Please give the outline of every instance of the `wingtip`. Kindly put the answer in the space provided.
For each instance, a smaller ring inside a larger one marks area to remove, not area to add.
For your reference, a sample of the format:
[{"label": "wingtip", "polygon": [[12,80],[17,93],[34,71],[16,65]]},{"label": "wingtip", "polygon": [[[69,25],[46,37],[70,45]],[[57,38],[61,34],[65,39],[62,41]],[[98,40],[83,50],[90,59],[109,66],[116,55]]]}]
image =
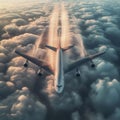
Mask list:
[{"label": "wingtip", "polygon": [[18,53],[18,51],[16,50],[13,52]]},{"label": "wingtip", "polygon": [[14,52],[17,54],[19,54],[19,51],[15,50]]},{"label": "wingtip", "polygon": [[107,49],[106,49],[102,51],[104,52],[102,53],[106,53]]},{"label": "wingtip", "polygon": [[100,52],[101,55],[106,53],[106,50],[102,50],[104,51]]},{"label": "wingtip", "polygon": [[101,53],[103,54],[106,53],[107,49],[105,49],[100,52]]}]

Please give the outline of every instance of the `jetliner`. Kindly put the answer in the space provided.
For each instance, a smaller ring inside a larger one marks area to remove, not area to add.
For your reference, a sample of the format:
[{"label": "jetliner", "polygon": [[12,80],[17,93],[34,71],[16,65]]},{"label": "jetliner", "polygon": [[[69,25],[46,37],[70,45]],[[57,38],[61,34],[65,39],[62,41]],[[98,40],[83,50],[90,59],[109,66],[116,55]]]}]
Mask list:
[{"label": "jetliner", "polygon": [[55,47],[48,45],[46,45],[46,49],[47,48],[55,52],[56,54],[55,66],[55,70],[53,71],[48,63],[42,60],[38,60],[37,58],[24,54],[16,50],[15,52],[19,55],[25,58],[26,60],[25,65],[24,63],[24,67],[28,67],[28,61],[29,61],[35,64],[41,68],[38,71],[38,75],[41,75],[41,69],[43,69],[50,74],[53,74],[54,76],[54,83],[55,89],[57,93],[62,93],[62,92],[64,88],[64,74],[65,74],[71,71],[76,68],[76,76],[80,76],[80,74],[81,74],[78,66],[80,66],[88,62],[92,63],[91,64],[91,67],[94,68],[95,66],[95,65],[92,60],[93,59],[98,57],[104,54],[105,52],[106,51],[101,52],[91,55],[84,57],[71,64],[65,69],[63,65],[63,53],[68,50],[72,48],[73,47],[75,46],[73,45],[71,45],[65,48],[62,48],[61,46],[60,39],[61,31],[61,27],[59,27],[57,32],[58,34],[59,39],[58,41],[58,45],[59,46]]}]

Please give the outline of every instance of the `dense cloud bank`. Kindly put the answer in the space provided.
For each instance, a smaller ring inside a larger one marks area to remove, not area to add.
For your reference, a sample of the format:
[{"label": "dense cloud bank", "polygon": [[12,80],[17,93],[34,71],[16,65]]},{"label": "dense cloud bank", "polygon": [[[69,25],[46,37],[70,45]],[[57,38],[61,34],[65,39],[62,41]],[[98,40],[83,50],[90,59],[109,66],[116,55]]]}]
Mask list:
[{"label": "dense cloud bank", "polygon": [[44,120],[46,117],[47,110],[46,105],[43,104],[32,92],[35,86],[36,80],[36,72],[33,65],[32,65],[27,69],[23,68],[23,64],[25,60],[21,57],[18,56],[14,53],[15,49],[19,50],[19,51],[28,53],[28,55],[31,50],[33,51],[34,49],[34,45],[38,39],[42,32],[48,24],[48,20],[49,12],[51,11],[51,7],[42,3],[37,3],[36,7],[34,6],[34,2],[33,7],[29,6],[24,7],[18,6],[18,8],[5,8],[4,12],[3,14],[1,9],[0,24],[0,76],[0,119],[3,120],[17,120],[15,119],[22,120],[34,120],[32,119],[39,120]]},{"label": "dense cloud bank", "polygon": [[[46,111],[46,107],[42,104],[32,95],[31,94],[28,88],[27,87],[23,87],[21,90],[17,90],[12,94],[9,96],[4,100],[2,100],[0,106],[6,106],[2,108],[4,109],[0,109],[1,119],[2,120],[8,119],[11,120],[16,119],[20,120],[23,119],[28,120],[26,119],[32,120],[34,119],[39,120],[39,119],[43,120],[45,119]],[[11,85],[9,82],[9,86],[13,87],[12,86],[12,82]],[[3,90],[4,94],[7,94],[4,92]]]},{"label": "dense cloud bank", "polygon": [[[87,82],[85,86],[88,85],[87,91],[88,95],[85,99],[88,101],[82,104],[85,106],[85,111],[80,113],[83,118],[83,119],[90,120],[116,120],[120,119],[119,115],[119,108],[120,106],[119,97],[120,81],[119,83],[120,78],[120,74],[119,70],[120,66],[119,61],[120,60],[119,53],[119,48],[120,44],[119,40],[120,34],[120,29],[119,18],[120,14],[118,12],[119,8],[119,4],[117,1],[117,4],[112,2],[113,1],[106,2],[102,1],[104,2],[95,2],[94,4],[91,2],[85,3],[87,2],[82,2],[77,5],[71,5],[72,7],[70,10],[71,13],[75,15],[76,18],[79,25],[80,32],[79,32],[82,36],[84,43],[88,53],[94,53],[94,51],[100,51],[107,50],[105,55],[104,55],[100,58],[98,58],[94,61],[96,65],[96,70],[93,75],[92,70],[88,71],[87,68],[84,72],[85,76],[92,75],[92,77],[86,78]],[[88,81],[92,81],[93,82],[88,82]],[[73,21],[74,22],[75,18]],[[85,80],[84,78],[83,81]]]},{"label": "dense cloud bank", "polygon": [[[39,58],[44,58],[46,55],[46,50],[38,48],[40,43],[44,44],[47,42],[48,28],[50,17],[51,11],[53,6],[46,4],[41,3],[23,8],[17,9],[11,9],[7,8],[4,13],[0,12],[0,57],[0,119],[3,120],[7,119],[10,120],[16,119],[21,120],[57,120],[69,120],[67,119],[76,120],[119,120],[120,118],[120,73],[120,48],[119,50],[120,42],[119,43],[120,35],[120,13],[118,12],[120,9],[119,2],[108,2],[108,0],[100,2],[94,1],[79,1],[72,3],[65,4],[69,14],[70,25],[71,39],[72,43],[76,45],[71,51],[67,51],[72,62],[79,58],[79,55],[84,56],[84,55],[96,53],[96,52],[106,50],[106,53],[102,56],[94,60],[95,65],[96,63],[96,68],[92,69],[89,64],[80,66],[81,78],[75,78],[74,70],[69,73],[65,75],[65,88],[62,95],[56,94],[54,89],[53,82],[53,76],[43,75],[40,79],[36,74],[38,68],[30,63],[30,65],[28,69],[23,68],[23,64],[25,60],[14,53],[15,49],[17,49],[22,52],[32,55]],[[83,41],[86,51],[81,47],[83,47],[81,41]],[[39,56],[35,56],[35,53],[39,54]]]}]

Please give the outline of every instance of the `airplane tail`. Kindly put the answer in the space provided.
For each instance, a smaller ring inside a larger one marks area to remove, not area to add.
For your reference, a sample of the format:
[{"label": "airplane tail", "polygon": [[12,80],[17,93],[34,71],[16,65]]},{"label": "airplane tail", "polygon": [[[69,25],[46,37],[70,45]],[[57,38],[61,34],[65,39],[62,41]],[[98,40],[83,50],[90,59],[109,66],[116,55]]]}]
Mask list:
[{"label": "airplane tail", "polygon": [[[57,48],[49,45],[45,45],[46,48],[50,49],[55,52],[57,51]],[[73,46],[74,48],[74,45],[70,45],[70,46],[63,48],[62,49],[63,52],[72,48]]]}]

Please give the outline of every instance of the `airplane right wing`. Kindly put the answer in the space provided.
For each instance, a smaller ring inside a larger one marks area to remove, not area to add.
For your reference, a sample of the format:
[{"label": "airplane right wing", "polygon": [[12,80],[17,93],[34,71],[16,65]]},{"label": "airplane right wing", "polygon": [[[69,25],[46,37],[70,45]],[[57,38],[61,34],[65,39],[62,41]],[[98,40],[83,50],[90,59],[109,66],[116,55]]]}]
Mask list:
[{"label": "airplane right wing", "polygon": [[39,66],[49,73],[52,74],[54,74],[50,66],[51,65],[48,65],[45,61],[39,60],[33,57],[22,53],[18,51],[15,51],[15,53],[23,57],[27,60]]},{"label": "airplane right wing", "polygon": [[71,45],[65,48],[62,48],[63,51],[65,51],[70,49],[74,47],[74,45]]},{"label": "airplane right wing", "polygon": [[104,50],[103,52],[95,53],[97,54],[90,55],[86,57],[82,58],[79,60],[69,65],[68,66],[64,71],[65,73],[69,72],[75,68],[77,68],[77,67],[90,61],[93,59],[98,57],[104,54],[105,52]]}]

